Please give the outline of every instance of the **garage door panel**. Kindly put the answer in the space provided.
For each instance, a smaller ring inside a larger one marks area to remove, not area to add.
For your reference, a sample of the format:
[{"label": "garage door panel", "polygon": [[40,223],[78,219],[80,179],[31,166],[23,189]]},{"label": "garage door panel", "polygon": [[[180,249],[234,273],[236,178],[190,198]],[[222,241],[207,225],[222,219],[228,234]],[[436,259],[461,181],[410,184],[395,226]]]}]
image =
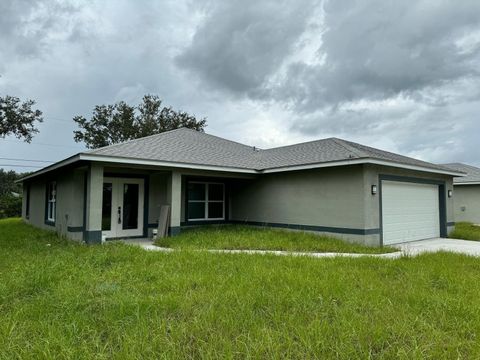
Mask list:
[{"label": "garage door panel", "polygon": [[440,236],[439,202],[438,189],[437,185],[397,182],[391,181],[382,181],[382,210],[383,240],[384,244],[392,244],[429,238]]}]

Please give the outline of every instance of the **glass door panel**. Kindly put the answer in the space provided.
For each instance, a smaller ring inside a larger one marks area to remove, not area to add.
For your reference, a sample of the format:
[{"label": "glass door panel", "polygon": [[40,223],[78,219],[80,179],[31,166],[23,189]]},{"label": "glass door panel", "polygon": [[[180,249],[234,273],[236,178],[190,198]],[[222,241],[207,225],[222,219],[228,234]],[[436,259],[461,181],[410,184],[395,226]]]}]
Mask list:
[{"label": "glass door panel", "polygon": [[139,202],[139,184],[123,183],[123,215],[122,228],[123,230],[136,229],[138,228]]},{"label": "glass door panel", "polygon": [[110,231],[112,226],[111,222],[112,214],[112,183],[104,183],[103,185],[103,189],[102,212],[102,231]]},{"label": "glass door panel", "polygon": [[102,230],[102,234],[108,238],[120,238],[142,236],[144,229],[144,179],[118,178],[104,178],[101,222]]}]

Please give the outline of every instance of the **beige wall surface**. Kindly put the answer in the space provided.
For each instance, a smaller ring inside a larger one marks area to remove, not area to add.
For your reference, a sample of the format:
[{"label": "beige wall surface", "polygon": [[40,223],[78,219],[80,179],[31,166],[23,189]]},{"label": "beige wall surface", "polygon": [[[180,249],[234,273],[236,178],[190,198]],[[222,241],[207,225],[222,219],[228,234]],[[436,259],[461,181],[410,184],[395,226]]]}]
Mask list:
[{"label": "beige wall surface", "polygon": [[454,187],[454,192],[453,196],[455,220],[457,222],[471,222],[476,224],[480,224],[480,185],[458,185]]}]

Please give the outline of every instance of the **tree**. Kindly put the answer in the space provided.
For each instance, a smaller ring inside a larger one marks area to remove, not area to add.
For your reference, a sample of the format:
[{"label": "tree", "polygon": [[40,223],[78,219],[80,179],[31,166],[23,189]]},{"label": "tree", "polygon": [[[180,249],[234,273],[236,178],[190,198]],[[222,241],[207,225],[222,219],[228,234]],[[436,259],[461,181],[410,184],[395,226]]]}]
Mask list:
[{"label": "tree", "polygon": [[76,116],[73,119],[81,129],[74,131],[74,140],[77,142],[84,142],[88,148],[92,149],[114,144],[125,141],[161,133],[167,131],[176,129],[181,127],[185,127],[199,131],[203,131],[206,126],[206,118],[198,120],[194,116],[182,111],[178,111],[174,110],[170,107],[163,107],[162,102],[158,96],[150,95],[145,95],[142,100],[142,103],[137,106],[131,106],[122,101],[112,105],[98,105],[94,107],[92,119],[88,120],[82,116]]},{"label": "tree", "polygon": [[22,189],[22,185],[18,183],[15,183],[15,181],[24,175],[15,172],[14,170],[6,171],[0,168],[0,196],[11,194],[12,192],[17,193],[21,193]]},{"label": "tree", "polygon": [[41,111],[32,109],[33,105],[35,105],[35,101],[31,100],[28,100],[22,103],[19,98],[6,95],[8,96],[0,97],[0,137],[4,137],[10,135],[14,135],[18,138],[23,138],[27,142],[31,142],[34,134],[39,132],[35,126],[35,122],[42,122],[43,120]]},{"label": "tree", "polygon": [[26,175],[27,174],[21,174],[14,171],[5,171],[4,169],[0,169],[0,218],[11,217],[16,217],[21,216],[22,202],[22,184],[14,182],[16,180]]}]

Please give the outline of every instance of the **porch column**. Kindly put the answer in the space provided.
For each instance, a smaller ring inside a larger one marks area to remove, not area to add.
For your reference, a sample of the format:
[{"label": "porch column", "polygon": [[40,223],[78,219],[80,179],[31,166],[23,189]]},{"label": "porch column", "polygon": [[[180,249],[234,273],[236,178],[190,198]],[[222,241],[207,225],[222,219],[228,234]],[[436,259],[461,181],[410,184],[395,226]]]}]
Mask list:
[{"label": "porch column", "polygon": [[85,201],[86,199],[85,210],[85,220],[84,241],[88,244],[100,244],[102,239],[102,208],[103,186],[103,166],[93,163],[91,163],[88,170],[86,188]]},{"label": "porch column", "polygon": [[181,192],[182,182],[181,173],[174,171],[172,172],[168,186],[168,195],[171,208],[170,221],[170,235],[174,236],[180,232],[181,214]]}]

